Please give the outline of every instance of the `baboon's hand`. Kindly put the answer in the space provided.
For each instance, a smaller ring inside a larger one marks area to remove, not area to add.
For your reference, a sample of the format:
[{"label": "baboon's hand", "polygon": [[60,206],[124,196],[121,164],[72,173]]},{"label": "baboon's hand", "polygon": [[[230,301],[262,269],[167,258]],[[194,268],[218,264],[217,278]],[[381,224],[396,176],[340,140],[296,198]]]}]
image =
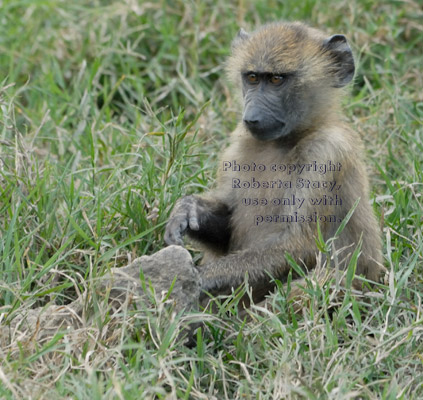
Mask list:
[{"label": "baboon's hand", "polygon": [[199,230],[200,203],[200,199],[194,196],[186,196],[178,200],[172,212],[166,227],[164,238],[166,244],[170,245],[172,244],[183,245],[183,241],[182,238],[188,228],[195,231]]}]

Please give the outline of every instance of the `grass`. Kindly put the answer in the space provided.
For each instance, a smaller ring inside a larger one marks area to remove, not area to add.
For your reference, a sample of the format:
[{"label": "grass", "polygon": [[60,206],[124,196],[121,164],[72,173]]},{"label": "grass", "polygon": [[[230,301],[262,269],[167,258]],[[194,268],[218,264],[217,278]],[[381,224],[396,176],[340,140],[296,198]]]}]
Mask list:
[{"label": "grass", "polygon": [[[420,69],[423,62],[423,10],[419,1],[285,1],[161,1],[153,2],[119,1],[3,0],[0,4],[0,320],[3,334],[0,338],[0,398],[145,399],[280,399],[284,398],[337,399],[417,399],[423,397],[423,234],[423,77]],[[271,297],[269,310],[252,310],[249,323],[236,316],[235,299],[229,298],[216,315],[203,316],[208,321],[197,334],[197,345],[191,349],[181,345],[178,333],[194,315],[180,316],[158,303],[145,313],[124,310],[112,315],[103,298],[96,296],[94,282],[112,268],[161,249],[164,225],[174,203],[182,194],[202,192],[212,185],[218,155],[238,117],[238,106],[224,78],[223,64],[239,26],[250,29],[264,22],[282,19],[300,19],[331,33],[347,33],[359,61],[357,77],[345,105],[346,115],[365,140],[373,190],[374,208],[383,228],[384,255],[392,276],[388,285],[363,297],[348,291],[341,300],[325,285],[309,286],[306,292],[307,304],[300,315],[294,313],[282,289]],[[79,298],[85,307],[78,329],[64,330],[41,340],[12,329],[14,318],[38,306],[49,314],[54,306],[65,306]]]}]

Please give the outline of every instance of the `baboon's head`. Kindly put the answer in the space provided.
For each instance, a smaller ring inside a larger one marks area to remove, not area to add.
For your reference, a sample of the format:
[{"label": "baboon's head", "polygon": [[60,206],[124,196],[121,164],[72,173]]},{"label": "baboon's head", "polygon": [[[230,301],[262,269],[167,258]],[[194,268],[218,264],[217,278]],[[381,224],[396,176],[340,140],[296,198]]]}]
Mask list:
[{"label": "baboon's head", "polygon": [[233,53],[228,63],[228,71],[231,79],[241,87],[244,105],[243,123],[255,138],[265,141],[278,139],[303,132],[330,117],[339,102],[339,90],[352,80],[354,73],[354,61],[352,52],[344,35],[326,36],[319,31],[299,23],[273,23],[265,26],[251,34],[241,30],[233,43]]}]

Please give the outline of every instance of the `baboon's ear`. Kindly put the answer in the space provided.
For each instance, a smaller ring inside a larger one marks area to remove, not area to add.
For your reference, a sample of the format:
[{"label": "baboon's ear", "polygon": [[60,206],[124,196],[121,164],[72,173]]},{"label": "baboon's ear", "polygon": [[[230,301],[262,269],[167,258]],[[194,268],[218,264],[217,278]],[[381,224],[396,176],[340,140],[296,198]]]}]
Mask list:
[{"label": "baboon's ear", "polygon": [[250,37],[250,34],[246,32],[243,28],[241,28],[238,33],[236,37],[234,39],[232,43],[232,50],[233,50]]},{"label": "baboon's ear", "polygon": [[337,34],[326,39],[323,44],[324,50],[330,53],[332,58],[332,64],[330,69],[335,79],[332,86],[338,88],[343,87],[351,81],[354,75],[355,68],[353,54],[345,36],[343,35]]}]

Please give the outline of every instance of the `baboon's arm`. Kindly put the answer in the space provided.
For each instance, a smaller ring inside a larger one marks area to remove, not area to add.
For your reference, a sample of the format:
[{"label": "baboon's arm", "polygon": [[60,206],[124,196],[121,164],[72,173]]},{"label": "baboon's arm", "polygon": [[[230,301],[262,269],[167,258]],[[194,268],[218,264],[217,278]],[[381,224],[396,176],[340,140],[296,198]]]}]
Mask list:
[{"label": "baboon's arm", "polygon": [[285,244],[279,243],[261,248],[251,248],[219,258],[213,262],[205,264],[199,267],[203,290],[212,293],[224,292],[233,287],[235,288],[243,283],[246,274],[248,274],[248,281],[253,288],[257,285],[261,286],[265,282],[269,282],[272,277],[281,279],[287,276],[291,268],[285,257],[286,253],[291,254],[299,265],[306,265],[312,269],[316,263],[316,251],[314,243],[307,243],[303,241],[301,250],[297,248],[292,244]]}]

